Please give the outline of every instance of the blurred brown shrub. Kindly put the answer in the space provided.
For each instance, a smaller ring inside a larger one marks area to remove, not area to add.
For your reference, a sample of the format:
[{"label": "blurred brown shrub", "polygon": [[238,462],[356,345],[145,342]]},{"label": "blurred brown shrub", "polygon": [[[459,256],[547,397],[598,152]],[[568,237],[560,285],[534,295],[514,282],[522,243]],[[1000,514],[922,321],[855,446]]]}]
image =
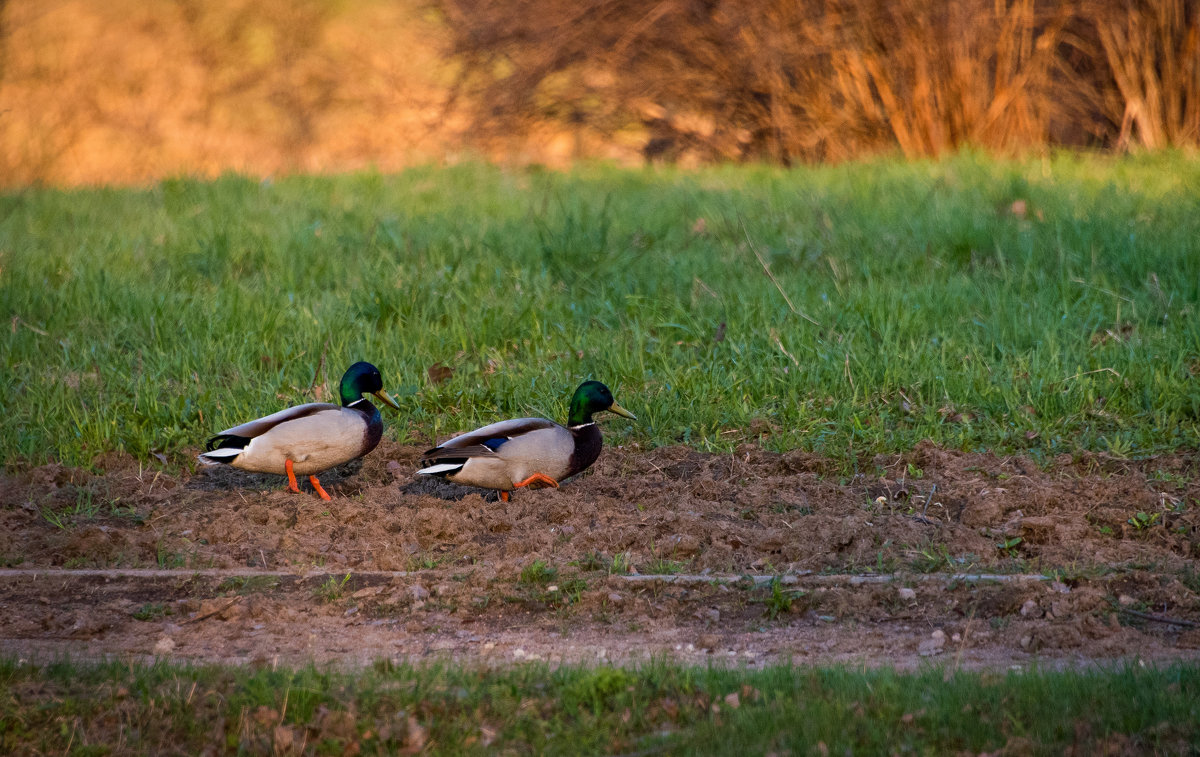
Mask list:
[{"label": "blurred brown shrub", "polygon": [[172,174],[349,170],[373,165],[385,171],[474,150],[494,159],[559,163],[581,156],[617,159],[818,161],[893,151],[919,157],[967,146],[1012,151],[1059,145],[1116,148],[1194,146],[1200,143],[1200,0],[661,0],[650,4],[628,0],[34,0],[0,0],[0,185],[140,182]]},{"label": "blurred brown shrub", "polygon": [[1006,150],[1054,145],[1123,146],[1195,145],[1200,139],[1197,116],[1200,105],[1200,0],[944,0],[663,0],[654,5],[628,0],[433,0],[446,16],[455,55],[465,63],[456,91],[470,107],[477,135],[500,137],[538,129],[553,120],[577,132],[579,141],[635,141],[641,136],[645,155],[712,159],[824,160],[898,149],[908,156],[926,156],[967,145]]}]

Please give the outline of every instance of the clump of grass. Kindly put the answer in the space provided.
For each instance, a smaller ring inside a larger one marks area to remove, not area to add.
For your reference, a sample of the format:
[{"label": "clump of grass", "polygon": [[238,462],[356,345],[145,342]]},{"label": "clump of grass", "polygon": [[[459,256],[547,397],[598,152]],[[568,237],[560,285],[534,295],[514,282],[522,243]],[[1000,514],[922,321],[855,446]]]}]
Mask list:
[{"label": "clump of grass", "polygon": [[788,613],[792,610],[794,602],[805,595],[804,590],[784,590],[781,581],[775,577],[771,582],[769,592],[763,600],[764,606],[764,615],[770,620],[775,620],[779,615]]},{"label": "clump of grass", "polygon": [[326,581],[314,590],[314,597],[326,603],[331,603],[336,601],[341,598],[347,585],[353,575],[349,572],[339,580],[336,576],[329,576]]},{"label": "clump of grass", "polygon": [[406,565],[406,571],[413,572],[435,569],[444,559],[440,556],[427,552],[421,552],[410,556]]},{"label": "clump of grass", "polygon": [[687,567],[687,562],[660,557],[655,557],[643,566],[642,572],[646,574],[659,575],[672,575],[683,573]]},{"label": "clump of grass", "polygon": [[631,557],[628,553],[623,552],[614,554],[608,568],[609,575],[625,575],[630,573],[633,567]]},{"label": "clump of grass", "polygon": [[573,561],[570,564],[583,571],[596,571],[603,570],[611,564],[609,560],[603,553],[596,551],[590,551],[583,557]]},{"label": "clump of grass", "polygon": [[279,586],[279,579],[272,576],[231,576],[222,580],[215,589],[219,595],[235,594],[240,595],[246,595],[267,592]]},{"label": "clump of grass", "polygon": [[187,557],[185,553],[181,551],[172,549],[160,541],[156,546],[156,563],[159,569],[174,569],[183,567],[187,561]]},{"label": "clump of grass", "polygon": [[172,609],[165,604],[160,602],[145,603],[131,614],[135,619],[143,621],[150,621],[157,620],[172,614]]},{"label": "clump of grass", "polygon": [[1147,530],[1157,524],[1161,516],[1160,512],[1149,513],[1142,511],[1138,511],[1126,521],[1130,525],[1137,531]]},{"label": "clump of grass", "polygon": [[518,583],[528,586],[532,586],[541,587],[550,584],[558,574],[558,570],[539,558],[523,568],[518,579]]}]

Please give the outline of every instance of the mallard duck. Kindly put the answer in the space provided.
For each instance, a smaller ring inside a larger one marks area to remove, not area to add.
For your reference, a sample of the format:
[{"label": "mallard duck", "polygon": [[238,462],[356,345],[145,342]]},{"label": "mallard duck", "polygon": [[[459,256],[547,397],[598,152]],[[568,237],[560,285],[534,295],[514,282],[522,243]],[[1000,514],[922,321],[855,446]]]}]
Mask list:
[{"label": "mallard duck", "polygon": [[242,470],[287,475],[289,491],[300,493],[295,474],[307,475],[317,494],[324,500],[332,499],[321,485],[316,474],[367,454],[377,446],[382,436],[383,424],[380,412],[363,394],[371,393],[395,410],[400,408],[383,389],[380,372],[373,364],[358,361],[345,372],[340,383],[341,406],[329,403],[310,403],[297,406],[230,428],[209,439],[199,460],[206,465],[227,464]]},{"label": "mallard duck", "polygon": [[456,437],[424,453],[419,474],[438,476],[455,483],[498,490],[502,500],[509,501],[509,491],[536,483],[557,488],[561,481],[587,469],[599,456],[602,446],[601,434],[592,415],[605,410],[636,421],[636,417],[616,403],[608,387],[597,381],[586,381],[578,387],[571,399],[567,427],[542,418],[523,418],[497,422]]}]

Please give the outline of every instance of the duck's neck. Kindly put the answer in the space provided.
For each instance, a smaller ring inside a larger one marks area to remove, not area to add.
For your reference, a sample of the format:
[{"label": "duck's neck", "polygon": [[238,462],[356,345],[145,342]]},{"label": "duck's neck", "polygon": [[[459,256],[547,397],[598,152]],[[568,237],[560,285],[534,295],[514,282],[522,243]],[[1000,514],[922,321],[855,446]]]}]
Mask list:
[{"label": "duck's neck", "polygon": [[562,478],[567,478],[589,467],[598,457],[602,448],[602,437],[598,425],[589,417],[585,422],[577,424],[573,423],[567,427],[574,439],[574,448],[569,461],[569,473]]},{"label": "duck's neck", "polygon": [[364,433],[363,448],[362,454],[369,452],[377,446],[382,437],[383,427],[382,417],[379,409],[363,396],[357,400],[346,404],[344,408],[360,412],[365,416],[366,426]]}]

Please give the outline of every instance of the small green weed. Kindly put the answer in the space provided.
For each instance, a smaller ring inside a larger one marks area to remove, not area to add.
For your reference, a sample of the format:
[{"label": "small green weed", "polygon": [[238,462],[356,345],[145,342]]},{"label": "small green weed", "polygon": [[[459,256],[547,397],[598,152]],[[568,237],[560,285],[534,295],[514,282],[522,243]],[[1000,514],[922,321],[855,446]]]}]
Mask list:
[{"label": "small green weed", "polygon": [[562,605],[577,604],[582,598],[582,593],[587,590],[588,584],[586,580],[582,578],[577,577],[558,582],[555,592],[547,592],[556,596],[547,596],[546,599],[553,604]]},{"label": "small green weed", "polygon": [[273,576],[230,576],[221,581],[216,590],[219,595],[226,595],[230,594],[245,595],[267,592],[279,586],[279,579]]},{"label": "small green weed", "polygon": [[673,575],[683,573],[687,566],[686,562],[659,557],[655,557],[643,567],[642,573],[653,575]]},{"label": "small green weed", "polygon": [[1134,527],[1135,530],[1140,531],[1153,527],[1159,520],[1161,516],[1160,512],[1149,513],[1140,511],[1126,521],[1128,524]]},{"label": "small green weed", "polygon": [[774,620],[780,615],[790,612],[796,599],[804,596],[805,592],[801,590],[784,590],[781,582],[777,576],[771,582],[769,593],[763,600],[765,606],[764,615],[770,620]]},{"label": "small green weed", "polygon": [[595,551],[591,551],[581,558],[567,563],[584,571],[596,571],[603,570],[612,563],[601,552]]},{"label": "small green weed", "polygon": [[150,621],[157,620],[172,614],[171,608],[162,602],[145,603],[132,613],[133,618],[142,621]]},{"label": "small green weed", "polygon": [[405,569],[410,572],[435,569],[443,561],[443,557],[426,552],[422,552],[409,558]]},{"label": "small green weed", "polygon": [[614,555],[609,566],[609,575],[626,575],[630,573],[632,568],[632,562],[629,553],[622,552]]},{"label": "small green weed", "polygon": [[160,569],[174,569],[183,567],[186,563],[186,556],[183,552],[170,550],[164,543],[160,542],[156,545],[156,563]]},{"label": "small green weed", "polygon": [[918,556],[911,561],[910,566],[912,570],[922,573],[933,573],[941,571],[953,572],[960,567],[949,553],[947,546],[943,544],[929,546],[918,551]]},{"label": "small green weed", "polygon": [[1175,489],[1185,489],[1191,481],[1188,477],[1168,471],[1157,469],[1147,477],[1148,481],[1157,483],[1166,484]]},{"label": "small green weed", "polygon": [[522,569],[518,581],[521,584],[528,586],[545,586],[552,582],[558,574],[558,570],[540,559],[533,562]]},{"label": "small green weed", "polygon": [[1020,553],[1019,548],[1023,541],[1022,537],[1011,537],[995,544],[997,548],[1012,558],[1020,558]]},{"label": "small green weed", "polygon": [[314,596],[324,602],[329,603],[335,602],[342,597],[345,588],[351,578],[352,574],[348,571],[340,581],[334,576],[330,576],[321,586],[314,590]]}]

